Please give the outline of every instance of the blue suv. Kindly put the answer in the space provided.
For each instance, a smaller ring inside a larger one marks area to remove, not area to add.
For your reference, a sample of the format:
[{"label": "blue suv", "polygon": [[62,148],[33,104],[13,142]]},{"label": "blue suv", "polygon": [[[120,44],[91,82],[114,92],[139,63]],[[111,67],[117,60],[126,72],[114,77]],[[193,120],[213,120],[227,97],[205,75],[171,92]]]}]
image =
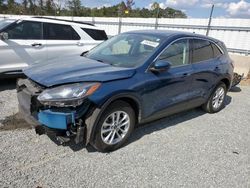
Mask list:
[{"label": "blue suv", "polygon": [[200,106],[209,113],[219,112],[223,107],[226,93],[230,89],[233,76],[233,64],[224,45],[221,41],[196,34],[171,31],[144,30],[124,33],[116,36],[102,43],[96,47],[78,57],[59,58],[53,62],[41,65],[37,64],[25,69],[24,73],[28,78],[18,80],[17,88],[20,112],[27,121],[34,125],[38,134],[46,133],[63,143],[73,140],[77,143],[84,142],[93,146],[99,151],[104,152],[111,151],[121,147],[131,134],[136,124],[146,123],[181,111]]}]

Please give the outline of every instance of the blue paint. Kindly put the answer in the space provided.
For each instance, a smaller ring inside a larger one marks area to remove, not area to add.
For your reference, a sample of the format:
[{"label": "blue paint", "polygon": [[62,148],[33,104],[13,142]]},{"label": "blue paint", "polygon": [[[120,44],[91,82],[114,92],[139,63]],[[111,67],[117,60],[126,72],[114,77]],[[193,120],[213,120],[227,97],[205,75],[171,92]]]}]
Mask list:
[{"label": "blue paint", "polygon": [[40,111],[38,114],[38,121],[42,124],[50,128],[65,130],[67,129],[67,125],[71,123],[75,124],[74,112],[68,113],[58,112],[54,112],[50,110],[43,110],[45,111]]},{"label": "blue paint", "polygon": [[[226,52],[220,56],[206,61],[196,63],[192,63],[191,58],[188,65],[176,67],[170,67],[168,71],[163,71],[157,74],[147,70],[162,50],[166,48],[169,44],[177,39],[185,37],[191,38],[196,37],[207,39],[205,36],[189,33],[162,31],[151,31],[132,31],[128,33],[144,34],[164,37],[164,40],[153,54],[138,67],[130,68],[117,67],[97,61],[83,57],[72,57],[64,58],[62,61],[57,59],[54,63],[42,64],[33,65],[24,70],[25,75],[34,81],[44,86],[49,88],[71,83],[90,82],[101,82],[101,87],[86,99],[96,106],[100,108],[109,100],[126,97],[132,99],[138,103],[140,122],[146,121],[150,119],[158,119],[161,117],[187,109],[199,106],[205,103],[209,97],[215,86],[220,81],[225,79],[230,83],[233,77],[233,69],[232,62],[227,53],[224,44],[215,39],[208,38],[218,45]],[[45,111],[39,115],[41,120],[46,126],[55,128],[66,129],[68,123],[75,123],[71,113],[62,113],[48,112]],[[76,108],[76,114],[80,111],[78,110],[84,108],[84,103],[80,108]],[[190,40],[190,48],[193,48],[192,42]],[[189,56],[192,57],[192,50],[190,50]]]},{"label": "blue paint", "polygon": [[[24,73],[38,83],[48,87],[55,85],[75,82],[88,81],[108,81],[112,80],[128,78],[134,75],[135,71],[134,69],[128,68],[116,67],[83,57],[79,56],[71,56],[61,59],[57,59],[53,61],[43,63],[30,66],[29,68],[24,70]],[[60,62],[60,64],[57,63]]]}]

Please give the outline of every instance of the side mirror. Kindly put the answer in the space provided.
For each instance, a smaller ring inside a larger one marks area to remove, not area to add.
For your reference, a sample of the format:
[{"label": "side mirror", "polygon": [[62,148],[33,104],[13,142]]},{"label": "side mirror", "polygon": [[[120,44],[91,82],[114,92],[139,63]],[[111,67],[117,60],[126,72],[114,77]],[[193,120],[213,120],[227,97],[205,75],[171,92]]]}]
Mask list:
[{"label": "side mirror", "polygon": [[3,32],[1,33],[0,34],[0,39],[3,40],[8,40],[9,36],[8,38],[8,33],[4,32]]},{"label": "side mirror", "polygon": [[163,72],[169,70],[169,69],[171,66],[171,64],[169,62],[161,60],[157,60],[159,61],[156,61],[152,67],[151,66],[150,71],[155,72]]}]

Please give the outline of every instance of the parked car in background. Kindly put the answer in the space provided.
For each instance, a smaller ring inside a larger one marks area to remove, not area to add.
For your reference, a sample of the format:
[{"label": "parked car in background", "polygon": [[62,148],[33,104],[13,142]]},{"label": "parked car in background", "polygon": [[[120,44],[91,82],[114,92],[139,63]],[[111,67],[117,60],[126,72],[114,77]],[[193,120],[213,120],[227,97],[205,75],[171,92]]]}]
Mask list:
[{"label": "parked car in background", "polygon": [[73,55],[79,55],[84,51],[86,51],[92,48],[107,38],[105,31],[98,28],[91,24],[82,22],[71,21],[42,17],[31,17],[15,20],[11,19],[7,19],[0,21],[0,38],[1,36],[0,45],[0,76],[4,77],[14,75],[21,73],[23,68],[35,63],[42,63],[58,57]]},{"label": "parked car in background", "polygon": [[106,41],[84,54],[84,57],[77,56],[42,65],[35,65],[23,70],[28,79],[20,79],[17,84],[17,88],[20,111],[28,122],[36,125],[36,129],[39,134],[53,132],[55,137],[62,143],[75,139],[76,143],[83,142],[93,145],[97,150],[103,152],[115,150],[123,145],[132,132],[136,124],[149,122],[166,116],[175,113],[192,108],[202,106],[205,111],[211,113],[218,112],[223,108],[226,94],[231,86],[233,75],[233,64],[223,43],[218,40],[200,35],[189,33],[149,30],[123,33]]}]

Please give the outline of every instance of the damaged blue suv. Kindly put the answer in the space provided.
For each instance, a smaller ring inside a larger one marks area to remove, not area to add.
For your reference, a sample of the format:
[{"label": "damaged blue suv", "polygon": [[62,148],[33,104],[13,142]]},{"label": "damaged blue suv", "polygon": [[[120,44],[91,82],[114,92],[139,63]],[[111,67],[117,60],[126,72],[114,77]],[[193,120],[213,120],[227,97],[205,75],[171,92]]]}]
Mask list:
[{"label": "damaged blue suv", "polygon": [[124,33],[110,39],[78,57],[59,58],[54,62],[41,65],[37,64],[25,69],[24,73],[27,78],[18,80],[17,88],[20,112],[27,121],[35,126],[37,133],[41,134],[45,133],[52,134],[61,144],[73,140],[78,143],[92,144],[98,151],[105,152],[115,150],[123,145],[131,134],[136,124],[146,123],[181,111],[200,106],[206,111],[210,113],[218,112],[223,108],[225,96],[231,85],[233,74],[233,64],[229,57],[225,46],[221,41],[196,34],[171,31],[144,30]]}]

